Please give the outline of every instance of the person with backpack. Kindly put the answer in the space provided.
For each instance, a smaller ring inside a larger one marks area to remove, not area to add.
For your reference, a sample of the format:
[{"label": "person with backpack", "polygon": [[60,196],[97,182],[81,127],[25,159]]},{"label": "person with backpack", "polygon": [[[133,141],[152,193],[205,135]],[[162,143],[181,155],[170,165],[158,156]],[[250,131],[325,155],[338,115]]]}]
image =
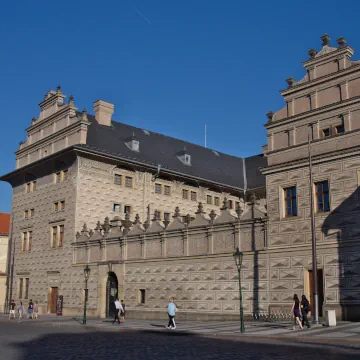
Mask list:
[{"label": "person with backpack", "polygon": [[301,306],[302,321],[302,325],[303,327],[305,323],[308,329],[310,326],[308,319],[308,314],[311,314],[310,309],[310,304],[308,300],[305,295],[302,295],[302,298],[300,306]]},{"label": "person with backpack", "polygon": [[176,330],[175,317],[177,309],[175,303],[174,304],[174,299],[172,296],[168,305],[168,310],[169,322],[167,327],[165,328]]},{"label": "person with backpack", "polygon": [[34,305],[32,301],[32,299],[30,299],[28,306],[28,319],[33,319],[33,309]]}]

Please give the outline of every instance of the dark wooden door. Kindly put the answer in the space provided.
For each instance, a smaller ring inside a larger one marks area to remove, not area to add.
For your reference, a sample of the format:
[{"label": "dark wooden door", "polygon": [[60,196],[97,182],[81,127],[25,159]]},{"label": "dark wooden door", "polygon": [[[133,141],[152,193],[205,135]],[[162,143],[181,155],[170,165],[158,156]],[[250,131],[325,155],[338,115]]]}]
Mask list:
[{"label": "dark wooden door", "polygon": [[118,297],[118,280],[116,274],[112,272],[111,271],[108,275],[107,290],[107,317],[114,317],[115,311],[115,306],[114,302]]},{"label": "dark wooden door", "polygon": [[[319,312],[319,316],[321,317],[323,312],[322,311],[324,299],[323,284],[323,272],[322,268],[317,270],[318,290]],[[313,280],[312,271],[309,271],[309,277],[310,297],[310,303],[312,311],[313,311],[313,300],[314,284]]]},{"label": "dark wooden door", "polygon": [[56,313],[57,307],[58,287],[53,287],[51,288],[50,303],[50,313]]}]

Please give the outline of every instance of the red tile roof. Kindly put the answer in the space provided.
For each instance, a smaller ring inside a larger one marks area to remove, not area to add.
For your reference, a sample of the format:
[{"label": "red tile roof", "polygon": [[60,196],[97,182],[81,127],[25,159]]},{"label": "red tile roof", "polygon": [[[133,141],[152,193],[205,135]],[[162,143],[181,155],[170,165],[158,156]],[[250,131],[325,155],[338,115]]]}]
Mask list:
[{"label": "red tile roof", "polygon": [[0,234],[4,235],[5,234],[9,234],[10,228],[10,214],[4,213],[0,213]]}]

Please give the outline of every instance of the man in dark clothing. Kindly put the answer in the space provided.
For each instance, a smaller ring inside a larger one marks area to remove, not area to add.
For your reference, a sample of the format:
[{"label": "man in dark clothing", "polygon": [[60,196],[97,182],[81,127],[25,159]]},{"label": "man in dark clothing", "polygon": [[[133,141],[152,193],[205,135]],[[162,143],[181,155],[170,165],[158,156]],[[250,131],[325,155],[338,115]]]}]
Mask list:
[{"label": "man in dark clothing", "polygon": [[34,305],[32,301],[32,299],[30,299],[28,306],[28,319],[33,319],[33,309]]},{"label": "man in dark clothing", "polygon": [[308,300],[305,295],[302,295],[301,307],[302,321],[302,325],[306,324],[307,328],[310,328],[310,325],[307,317],[310,312],[310,304]]},{"label": "man in dark clothing", "polygon": [[123,309],[120,313],[120,320],[123,324],[124,323],[125,317],[125,304],[123,300],[121,300],[122,309]]}]

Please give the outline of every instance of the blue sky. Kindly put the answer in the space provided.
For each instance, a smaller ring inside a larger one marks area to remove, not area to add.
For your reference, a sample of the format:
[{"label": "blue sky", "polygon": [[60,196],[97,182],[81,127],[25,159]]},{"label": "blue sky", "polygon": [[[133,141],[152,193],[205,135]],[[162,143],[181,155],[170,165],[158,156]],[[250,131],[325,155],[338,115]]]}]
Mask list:
[{"label": "blue sky", "polygon": [[[319,50],[321,42],[319,38],[325,31],[331,36],[333,46],[338,36],[344,36],[353,48],[360,49],[360,39],[357,28],[360,3],[352,2],[351,7],[335,1],[294,2],[279,0],[272,1],[208,0],[163,0],[41,1],[4,1],[0,6],[0,95],[1,103],[0,174],[13,171],[15,164],[15,152],[20,141],[25,139],[25,128],[30,125],[31,118],[39,115],[38,105],[47,91],[61,84],[64,94],[74,95],[79,111],[86,107],[91,113],[94,100],[101,99],[115,103],[114,119],[123,122],[204,145],[204,125],[207,124],[208,147],[237,156],[247,156],[261,152],[261,146],[266,143],[264,124],[267,112],[282,107],[283,103],[279,90],[286,87],[285,79],[290,76],[299,79],[304,73],[301,62],[307,59],[307,50],[312,47]],[[0,182],[0,211],[10,212],[11,208],[11,186]]]}]

